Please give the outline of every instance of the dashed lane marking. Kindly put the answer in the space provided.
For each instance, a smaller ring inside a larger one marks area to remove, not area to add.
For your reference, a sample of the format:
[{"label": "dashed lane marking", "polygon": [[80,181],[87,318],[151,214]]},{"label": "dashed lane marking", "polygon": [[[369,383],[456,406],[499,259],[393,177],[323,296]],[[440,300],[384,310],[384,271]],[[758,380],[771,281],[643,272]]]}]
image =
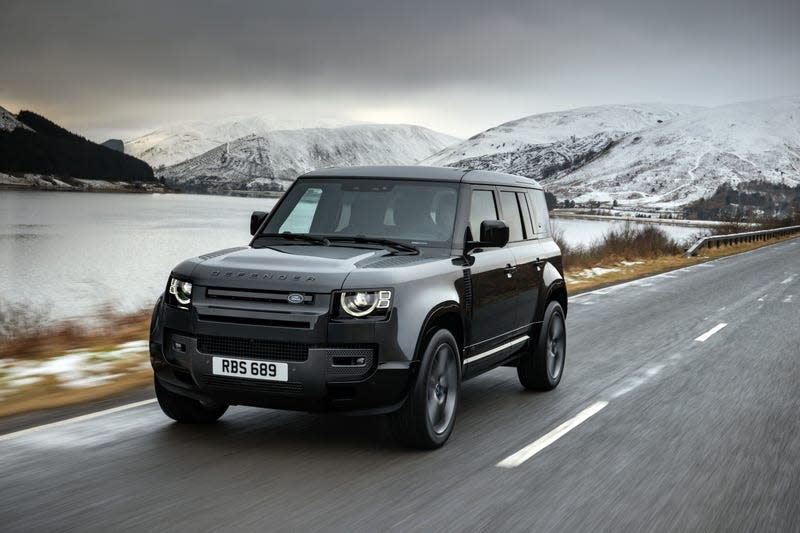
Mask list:
[{"label": "dashed lane marking", "polygon": [[705,342],[707,340],[712,336],[727,326],[727,323],[721,323],[714,327],[710,330],[696,338],[695,341],[701,342]]},{"label": "dashed lane marking", "polygon": [[593,404],[540,438],[499,462],[496,466],[502,468],[514,468],[522,464],[550,445],[558,440],[569,432],[600,411],[608,405],[608,401],[600,401]]}]

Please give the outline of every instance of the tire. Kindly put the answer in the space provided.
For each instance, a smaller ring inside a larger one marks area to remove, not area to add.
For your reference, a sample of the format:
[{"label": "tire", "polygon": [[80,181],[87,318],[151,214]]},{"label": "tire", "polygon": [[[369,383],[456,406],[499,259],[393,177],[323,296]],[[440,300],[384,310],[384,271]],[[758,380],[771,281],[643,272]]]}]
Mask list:
[{"label": "tire", "polygon": [[390,423],[395,439],[407,446],[422,449],[433,449],[441,447],[449,438],[453,430],[460,397],[461,373],[461,362],[457,343],[452,334],[446,329],[439,329],[433,333],[425,347],[417,375],[408,397],[401,408],[390,415]]},{"label": "tire", "polygon": [[517,371],[520,382],[526,389],[540,391],[548,391],[557,387],[564,373],[566,350],[566,326],[564,313],[560,304],[556,301],[551,301],[546,308],[537,341],[529,350],[525,352],[518,363]]},{"label": "tire", "polygon": [[217,421],[227,410],[229,406],[222,404],[217,404],[205,405],[199,401],[171,392],[159,383],[158,378],[154,378],[154,383],[157,400],[162,410],[167,416],[180,423],[191,424],[209,424]]}]

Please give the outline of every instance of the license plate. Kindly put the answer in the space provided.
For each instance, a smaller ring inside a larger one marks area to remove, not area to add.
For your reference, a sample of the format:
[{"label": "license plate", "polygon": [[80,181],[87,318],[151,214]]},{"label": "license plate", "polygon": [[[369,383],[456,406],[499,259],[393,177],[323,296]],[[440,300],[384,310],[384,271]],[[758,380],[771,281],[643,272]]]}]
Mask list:
[{"label": "license plate", "polygon": [[212,371],[214,375],[254,379],[277,381],[288,381],[288,366],[286,363],[272,362],[260,360],[235,359],[219,357],[212,357]]}]

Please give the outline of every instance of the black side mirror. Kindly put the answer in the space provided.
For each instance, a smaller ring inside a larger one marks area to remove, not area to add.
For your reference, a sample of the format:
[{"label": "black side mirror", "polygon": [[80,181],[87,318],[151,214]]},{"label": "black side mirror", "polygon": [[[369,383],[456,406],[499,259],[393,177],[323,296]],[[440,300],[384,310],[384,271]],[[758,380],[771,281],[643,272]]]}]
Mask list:
[{"label": "black side mirror", "polygon": [[251,236],[255,234],[266,219],[268,215],[268,212],[256,211],[251,214],[250,223],[250,232]]},{"label": "black side mirror", "polygon": [[509,229],[504,220],[485,220],[481,222],[480,231],[480,241],[467,242],[467,251],[477,248],[488,247],[495,247],[502,248],[509,242]]}]

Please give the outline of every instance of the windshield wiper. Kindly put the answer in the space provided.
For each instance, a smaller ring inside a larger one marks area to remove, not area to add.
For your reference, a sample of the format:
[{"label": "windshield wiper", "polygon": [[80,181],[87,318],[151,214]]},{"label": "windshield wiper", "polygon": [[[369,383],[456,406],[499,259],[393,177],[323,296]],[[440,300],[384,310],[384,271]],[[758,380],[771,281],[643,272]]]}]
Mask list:
[{"label": "windshield wiper", "polygon": [[413,246],[389,239],[381,238],[375,238],[358,235],[359,236],[325,236],[329,242],[353,242],[361,244],[375,244],[384,246],[397,251],[416,255],[420,253],[419,249]]},{"label": "windshield wiper", "polygon": [[299,234],[287,232],[281,233],[262,233],[257,235],[256,239],[265,238],[282,238],[290,240],[300,240],[315,244],[320,244],[326,246],[330,245],[329,239],[322,237],[317,237],[306,234]]}]

